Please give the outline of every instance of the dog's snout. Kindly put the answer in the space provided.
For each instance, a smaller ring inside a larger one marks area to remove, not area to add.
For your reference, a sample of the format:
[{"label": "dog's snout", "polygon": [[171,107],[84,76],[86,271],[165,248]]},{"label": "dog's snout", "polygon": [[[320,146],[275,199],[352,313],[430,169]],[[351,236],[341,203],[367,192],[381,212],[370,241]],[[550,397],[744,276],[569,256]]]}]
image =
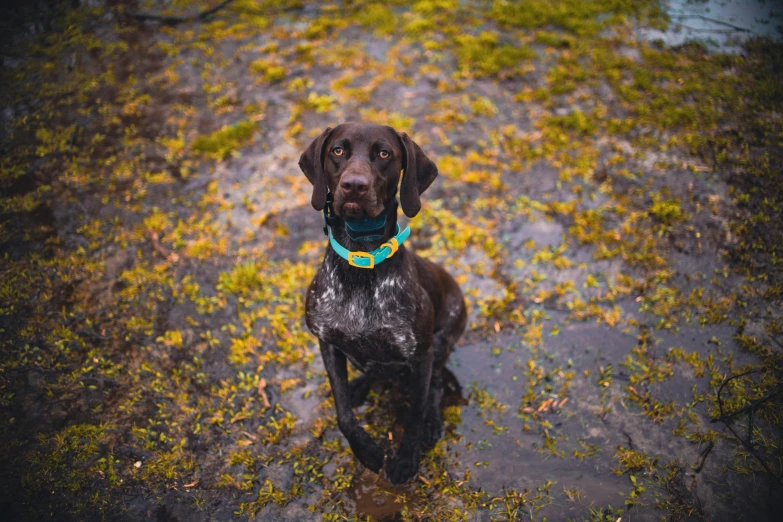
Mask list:
[{"label": "dog's snout", "polygon": [[338,215],[350,219],[359,219],[363,217],[376,217],[384,207],[378,204],[379,199],[377,192],[379,187],[377,174],[369,163],[361,161],[355,161],[348,164],[339,176],[335,196],[335,210]]},{"label": "dog's snout", "polygon": [[340,186],[347,196],[351,196],[356,197],[365,195],[369,189],[369,180],[364,176],[356,174],[345,174],[340,181]]}]

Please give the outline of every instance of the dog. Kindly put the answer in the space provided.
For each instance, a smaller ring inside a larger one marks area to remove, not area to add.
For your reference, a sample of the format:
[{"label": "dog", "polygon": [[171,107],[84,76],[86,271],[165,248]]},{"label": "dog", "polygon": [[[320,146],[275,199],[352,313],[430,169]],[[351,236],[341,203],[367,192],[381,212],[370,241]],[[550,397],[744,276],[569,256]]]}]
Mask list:
[{"label": "dog", "polygon": [[[439,404],[443,392],[442,373],[449,354],[465,328],[467,318],[465,302],[457,282],[440,266],[416,255],[403,245],[410,227],[401,232],[397,222],[397,193],[399,184],[400,204],[405,215],[412,219],[421,210],[421,195],[439,174],[436,165],[410,137],[387,126],[359,123],[345,123],[325,130],[303,152],[298,165],[313,186],[311,204],[316,210],[323,211],[330,241],[321,264],[307,291],[305,308],[307,328],[317,337],[334,398],[338,426],[361,465],[378,474],[386,463],[385,474],[393,484],[404,484],[418,473],[422,451],[433,446],[441,438],[443,430]],[[374,379],[392,379],[405,383],[411,404],[401,443],[394,454],[388,457],[357,420],[351,408],[362,404]],[[347,360],[363,374],[348,383]]]}]

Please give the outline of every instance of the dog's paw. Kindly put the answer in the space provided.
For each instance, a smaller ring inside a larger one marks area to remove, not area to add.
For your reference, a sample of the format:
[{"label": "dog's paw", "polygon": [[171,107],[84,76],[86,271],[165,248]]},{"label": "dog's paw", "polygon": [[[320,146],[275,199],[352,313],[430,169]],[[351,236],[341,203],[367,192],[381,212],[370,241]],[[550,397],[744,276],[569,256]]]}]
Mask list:
[{"label": "dog's paw", "polygon": [[418,472],[421,452],[416,444],[409,448],[402,448],[387,462],[386,474],[391,483],[395,485],[404,484],[414,477]]},{"label": "dog's paw", "polygon": [[434,410],[429,413],[423,427],[422,440],[422,447],[425,449],[430,449],[436,445],[443,435],[443,423],[439,410]]},{"label": "dog's paw", "polygon": [[383,466],[385,455],[383,450],[373,441],[368,437],[368,442],[366,442],[357,447],[352,447],[353,453],[361,463],[365,467],[375,473],[379,473]]},{"label": "dog's paw", "polygon": [[371,388],[372,382],[368,376],[364,375],[360,375],[352,380],[348,383],[352,408],[360,406],[364,403]]}]

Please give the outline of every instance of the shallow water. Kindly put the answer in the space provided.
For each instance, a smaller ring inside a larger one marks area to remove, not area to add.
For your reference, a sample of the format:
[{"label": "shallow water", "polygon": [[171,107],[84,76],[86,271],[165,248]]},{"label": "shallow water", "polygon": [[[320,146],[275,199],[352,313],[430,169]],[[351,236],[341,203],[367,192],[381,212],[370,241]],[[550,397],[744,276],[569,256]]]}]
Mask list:
[{"label": "shallow water", "polygon": [[781,29],[783,25],[783,3],[778,1],[750,0],[670,0],[665,2],[671,21],[666,31],[647,29],[640,30],[643,38],[650,40],[662,40],[666,45],[677,46],[689,41],[703,42],[710,50],[728,52],[741,52],[740,44],[749,38],[758,36],[779,39],[783,36]]}]

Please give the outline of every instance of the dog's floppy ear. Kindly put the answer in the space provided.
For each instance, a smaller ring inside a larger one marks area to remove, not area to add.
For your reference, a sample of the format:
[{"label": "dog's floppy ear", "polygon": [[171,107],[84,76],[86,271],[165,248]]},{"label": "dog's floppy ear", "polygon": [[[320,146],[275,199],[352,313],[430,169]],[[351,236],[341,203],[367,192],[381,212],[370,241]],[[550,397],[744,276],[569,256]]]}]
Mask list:
[{"label": "dog's floppy ear", "polygon": [[418,214],[421,208],[420,196],[430,185],[438,174],[437,166],[430,160],[419,146],[406,133],[398,133],[405,155],[403,166],[403,176],[400,191],[400,201],[404,214],[410,218]]},{"label": "dog's floppy ear", "polygon": [[317,210],[322,210],[326,203],[326,193],[327,189],[323,165],[324,146],[333,130],[331,127],[327,127],[318,138],[314,140],[302,154],[298,163],[300,168],[313,186],[311,202],[312,206]]}]

